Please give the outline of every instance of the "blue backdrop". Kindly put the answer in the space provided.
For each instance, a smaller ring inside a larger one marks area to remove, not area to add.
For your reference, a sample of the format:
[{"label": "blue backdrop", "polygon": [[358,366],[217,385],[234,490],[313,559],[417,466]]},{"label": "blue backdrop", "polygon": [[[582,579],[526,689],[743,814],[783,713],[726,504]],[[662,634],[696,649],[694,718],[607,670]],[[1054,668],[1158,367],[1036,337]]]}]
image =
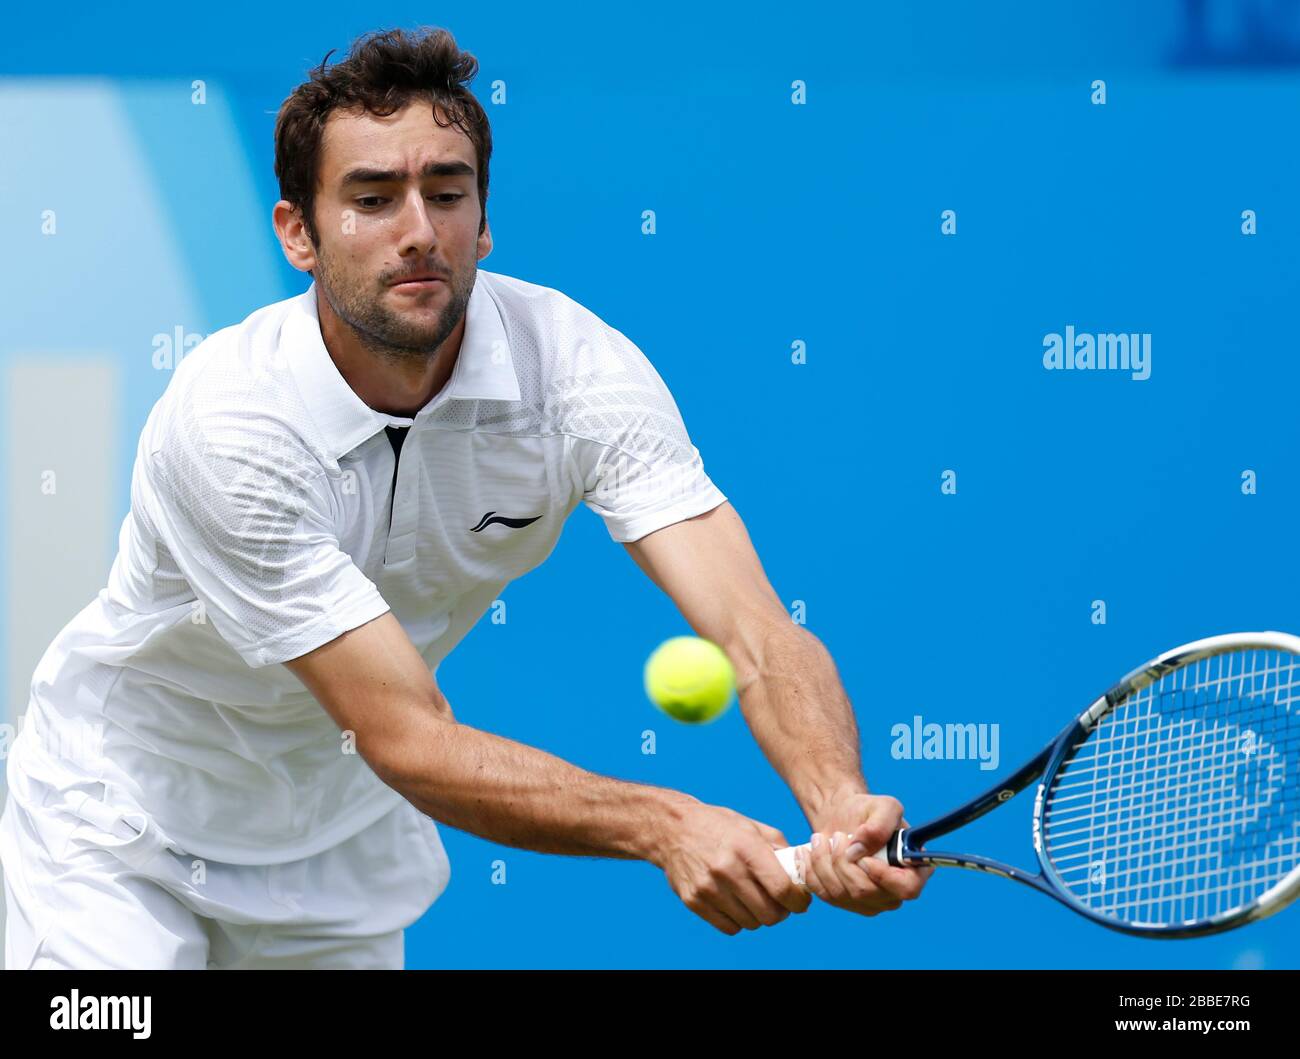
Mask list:
[{"label": "blue backdrop", "polygon": [[[135,438],[170,376],[154,335],[204,335],[306,287],[272,237],[272,131],[277,105],[323,55],[369,29],[444,24],[482,64],[475,88],[495,131],[489,211],[497,248],[481,267],[561,289],[634,339],[666,378],[711,475],[743,516],[779,595],[830,648],[857,709],[870,785],[903,801],[913,823],[950,807],[990,781],[972,760],[894,760],[890,728],[913,720],[999,724],[1001,766],[1016,766],[1118,675],[1166,647],[1220,631],[1300,628],[1292,547],[1300,501],[1296,458],[1294,284],[1300,229],[1295,4],[930,4],[919,10],[747,4],[723,13],[677,2],[611,12],[579,5],[347,5],[326,0],[293,17],[256,5],[66,6],[56,31],[43,13],[15,13],[0,46],[2,284],[8,298],[0,358],[96,348],[121,372],[120,463],[105,548],[125,513]],[[450,888],[407,937],[409,967],[1299,967],[1300,909],[1217,939],[1163,944],[1111,935],[1027,890],[977,873],[939,872],[920,901],[873,920],[818,906],[773,928],[726,938],[685,909],[652,865],[529,854],[443,827],[453,867]],[[712,726],[676,726],[644,700],[640,667],[655,644],[687,627],[589,512],[579,508],[551,560],[506,591],[507,624],[481,623],[439,671],[458,718],[614,776],[679,788],[807,838],[807,823],[734,710]],[[1151,373],[1045,370],[1044,337],[1066,331],[1150,335]],[[1024,798],[978,824],[971,836],[990,852],[1026,861],[1030,806]],[[62,239],[42,236],[40,213],[56,204]],[[59,393],[25,393],[57,419]],[[642,235],[641,211],[656,211],[657,234]],[[657,754],[642,754],[644,730],[657,732]]]}]

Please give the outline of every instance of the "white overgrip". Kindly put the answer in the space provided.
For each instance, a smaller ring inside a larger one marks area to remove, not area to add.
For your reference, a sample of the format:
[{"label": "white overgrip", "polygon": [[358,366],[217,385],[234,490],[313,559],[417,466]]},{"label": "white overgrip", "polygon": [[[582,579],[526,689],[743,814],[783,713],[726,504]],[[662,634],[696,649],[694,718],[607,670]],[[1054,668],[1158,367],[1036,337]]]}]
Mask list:
[{"label": "white overgrip", "polygon": [[[801,887],[805,886],[803,867],[800,856],[803,852],[811,849],[811,843],[805,843],[798,846],[793,846],[775,850],[776,855],[779,862],[793,881]],[[875,859],[888,863],[887,849],[883,847],[869,856]]]}]

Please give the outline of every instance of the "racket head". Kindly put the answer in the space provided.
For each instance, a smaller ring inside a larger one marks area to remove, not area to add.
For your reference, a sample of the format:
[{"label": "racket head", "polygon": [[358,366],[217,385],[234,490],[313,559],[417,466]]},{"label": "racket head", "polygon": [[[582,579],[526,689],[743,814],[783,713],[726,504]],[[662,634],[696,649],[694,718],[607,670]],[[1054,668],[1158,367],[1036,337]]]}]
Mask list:
[{"label": "racket head", "polygon": [[1212,637],[1179,647],[1134,670],[1092,704],[1058,740],[1034,798],[1033,838],[1044,880],[1061,900],[1092,920],[1125,933],[1174,938],[1217,933],[1273,914],[1300,894],[1300,637],[1274,631]]}]

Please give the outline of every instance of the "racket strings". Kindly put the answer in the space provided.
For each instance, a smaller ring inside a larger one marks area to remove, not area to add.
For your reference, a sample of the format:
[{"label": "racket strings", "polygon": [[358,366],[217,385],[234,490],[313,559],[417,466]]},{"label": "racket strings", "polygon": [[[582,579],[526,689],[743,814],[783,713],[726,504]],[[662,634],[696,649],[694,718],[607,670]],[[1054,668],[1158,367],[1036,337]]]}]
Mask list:
[{"label": "racket strings", "polygon": [[1093,911],[1130,923],[1167,924],[1216,918],[1251,904],[1300,865],[1300,715],[1300,658],[1284,650],[1255,648],[1227,651],[1168,672],[1116,704],[1102,717],[1053,777],[1044,802],[1042,839],[1047,856],[1070,892]]}]

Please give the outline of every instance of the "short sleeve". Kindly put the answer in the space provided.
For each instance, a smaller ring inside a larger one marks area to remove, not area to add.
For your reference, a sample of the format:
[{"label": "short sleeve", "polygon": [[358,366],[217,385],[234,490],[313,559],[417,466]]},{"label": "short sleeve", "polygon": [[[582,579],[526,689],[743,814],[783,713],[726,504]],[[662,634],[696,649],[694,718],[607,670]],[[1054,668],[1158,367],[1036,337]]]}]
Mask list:
[{"label": "short sleeve", "polygon": [[564,425],[583,490],[582,501],[603,520],[614,541],[629,543],[667,526],[711,510],[727,500],[706,473],[700,453],[691,442],[677,406],[662,378],[644,355],[631,341],[615,330],[604,328],[586,365],[591,369],[573,380],[566,403]]},{"label": "short sleeve", "polygon": [[332,520],[332,502],[321,463],[281,425],[251,415],[223,412],[167,430],[168,440],[150,455],[149,476],[153,486],[149,514],[160,542],[188,582],[218,634],[254,669],[296,658],[389,610],[377,588],[342,550]]}]

